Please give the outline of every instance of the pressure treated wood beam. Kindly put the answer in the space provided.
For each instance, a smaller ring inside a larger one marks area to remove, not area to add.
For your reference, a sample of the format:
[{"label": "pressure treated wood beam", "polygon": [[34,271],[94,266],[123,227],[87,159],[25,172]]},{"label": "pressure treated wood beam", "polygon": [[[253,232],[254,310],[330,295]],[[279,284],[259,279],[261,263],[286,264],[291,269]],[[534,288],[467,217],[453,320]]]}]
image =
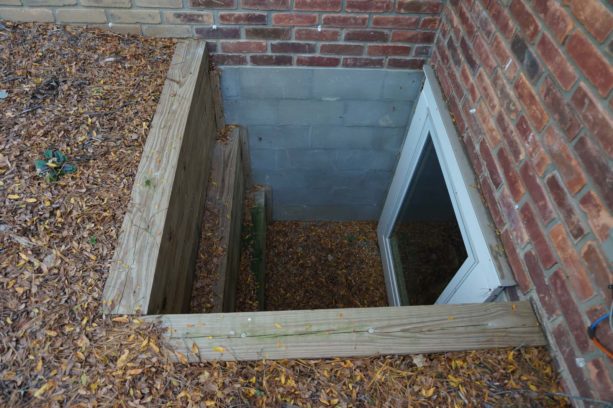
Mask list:
[{"label": "pressure treated wood beam", "polygon": [[233,313],[229,314],[196,314],[145,316],[146,320],[158,321],[167,328],[167,340],[191,361],[214,360],[244,360],[306,358],[350,357],[390,354],[410,354],[469,350],[502,347],[531,346],[546,345],[546,340],[529,302],[496,303],[344,309]]}]

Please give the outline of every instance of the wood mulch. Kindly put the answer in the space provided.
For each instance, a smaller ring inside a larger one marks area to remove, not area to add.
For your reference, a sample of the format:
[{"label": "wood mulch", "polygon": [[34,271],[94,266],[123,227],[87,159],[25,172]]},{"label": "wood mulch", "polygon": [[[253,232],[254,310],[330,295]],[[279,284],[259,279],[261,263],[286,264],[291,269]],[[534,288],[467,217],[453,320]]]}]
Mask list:
[{"label": "wood mulch", "polygon": [[[102,291],[130,194],[136,169],[173,52],[173,41],[119,35],[90,29],[1,22],[0,27],[0,92],[0,120],[0,405],[13,407],[32,406],[235,406],[357,406],[561,406],[568,402],[552,394],[561,391],[546,348],[527,348],[415,356],[303,361],[211,362],[188,365],[169,361],[173,352],[164,344],[160,329],[135,317],[101,315]],[[34,162],[48,148],[60,149],[79,170],[51,184],[35,173]]]}]

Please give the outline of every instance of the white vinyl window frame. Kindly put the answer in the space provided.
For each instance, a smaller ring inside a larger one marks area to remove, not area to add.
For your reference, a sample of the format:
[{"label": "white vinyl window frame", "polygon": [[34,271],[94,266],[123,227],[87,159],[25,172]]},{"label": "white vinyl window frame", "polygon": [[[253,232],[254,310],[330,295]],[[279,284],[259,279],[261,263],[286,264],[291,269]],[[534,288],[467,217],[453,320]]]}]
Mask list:
[{"label": "white vinyl window frame", "polygon": [[513,285],[514,281],[510,278],[508,269],[500,261],[500,257],[491,252],[499,245],[480,196],[472,169],[468,161],[450,116],[446,109],[439,86],[432,69],[427,65],[424,69],[425,75],[425,82],[408,131],[377,229],[379,245],[382,257],[389,303],[393,306],[406,305],[406,296],[402,273],[397,274],[394,268],[391,235],[402,205],[403,200],[409,189],[424,147],[429,137],[432,140],[441,168],[466,249],[467,258],[438,298],[436,303],[479,303],[491,301],[499,294],[503,287]]}]

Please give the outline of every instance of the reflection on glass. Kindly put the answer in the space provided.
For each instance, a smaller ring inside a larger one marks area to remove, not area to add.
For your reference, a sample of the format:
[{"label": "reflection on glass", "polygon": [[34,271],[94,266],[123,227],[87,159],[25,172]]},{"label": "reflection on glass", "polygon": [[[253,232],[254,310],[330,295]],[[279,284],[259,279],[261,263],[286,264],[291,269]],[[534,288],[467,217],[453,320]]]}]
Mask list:
[{"label": "reflection on glass", "polygon": [[437,299],[466,259],[467,254],[449,194],[431,137],[428,137],[407,192],[403,200],[401,208],[390,238],[395,270],[402,304],[425,305],[435,303]]}]

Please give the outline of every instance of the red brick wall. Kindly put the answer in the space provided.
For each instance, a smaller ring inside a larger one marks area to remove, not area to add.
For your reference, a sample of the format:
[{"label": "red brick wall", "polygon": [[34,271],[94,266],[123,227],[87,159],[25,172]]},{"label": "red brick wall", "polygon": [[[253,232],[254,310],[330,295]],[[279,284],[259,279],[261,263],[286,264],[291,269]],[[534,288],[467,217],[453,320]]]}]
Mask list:
[{"label": "red brick wall", "polygon": [[[606,285],[613,282],[611,262],[613,255],[613,165],[613,122],[612,107],[613,69],[611,65],[613,17],[612,7],[599,0],[450,0],[444,9],[432,61],[456,124],[478,175],[484,198],[490,209],[521,291],[535,301],[572,394],[613,401],[613,370],[611,361],[592,345],[586,334],[587,324],[611,305],[611,294]],[[598,330],[609,347],[613,347],[613,335],[605,323]]]},{"label": "red brick wall", "polygon": [[124,0],[0,0],[0,19],[20,21],[53,21],[70,24],[84,24],[108,27],[118,32],[171,37],[195,37],[207,40],[218,64],[245,65],[282,65],[348,67],[382,67],[412,69],[420,69],[429,57],[439,22],[439,15],[443,5],[443,0]]}]

